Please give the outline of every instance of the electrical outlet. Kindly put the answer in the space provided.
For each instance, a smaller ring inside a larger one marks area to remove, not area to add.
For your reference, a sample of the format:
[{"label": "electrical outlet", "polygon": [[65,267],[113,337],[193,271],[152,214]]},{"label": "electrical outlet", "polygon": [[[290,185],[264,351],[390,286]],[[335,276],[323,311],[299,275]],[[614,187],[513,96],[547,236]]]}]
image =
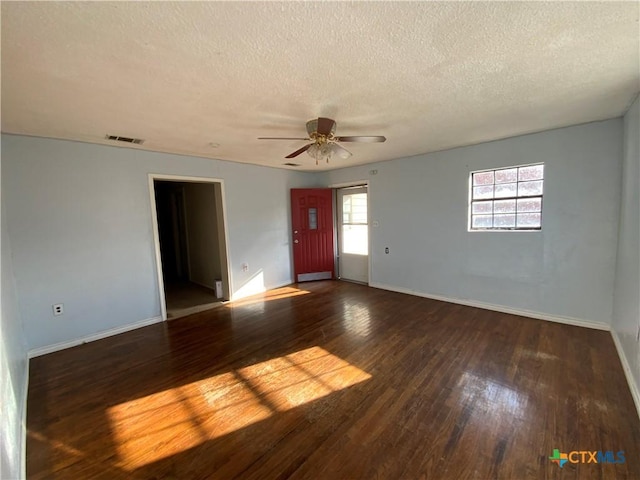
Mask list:
[{"label": "electrical outlet", "polygon": [[385,247],[385,254],[389,254],[389,247]]},{"label": "electrical outlet", "polygon": [[247,263],[243,263],[242,266],[242,268],[243,272],[247,272],[249,268]]},{"label": "electrical outlet", "polygon": [[62,302],[58,304],[54,304],[52,305],[53,313],[54,316],[58,316],[62,315],[64,311]]}]

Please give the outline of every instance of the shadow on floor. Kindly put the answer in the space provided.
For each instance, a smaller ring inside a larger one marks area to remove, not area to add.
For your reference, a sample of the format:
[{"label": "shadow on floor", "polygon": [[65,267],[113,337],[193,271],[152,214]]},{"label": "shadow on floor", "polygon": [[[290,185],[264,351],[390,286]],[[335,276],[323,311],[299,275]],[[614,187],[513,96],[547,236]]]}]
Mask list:
[{"label": "shadow on floor", "polygon": [[167,311],[167,319],[171,320],[174,319],[205,311],[220,305],[222,299],[218,299],[215,293],[212,289],[189,282],[181,282],[179,283],[170,283],[165,286],[165,296]]}]

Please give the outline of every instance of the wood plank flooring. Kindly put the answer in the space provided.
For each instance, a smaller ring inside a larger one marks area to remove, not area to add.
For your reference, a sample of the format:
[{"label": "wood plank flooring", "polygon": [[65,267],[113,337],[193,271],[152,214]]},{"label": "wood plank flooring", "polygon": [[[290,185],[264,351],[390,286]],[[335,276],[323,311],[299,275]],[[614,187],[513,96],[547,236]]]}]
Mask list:
[{"label": "wood plank flooring", "polygon": [[[515,316],[405,295],[338,281],[326,281],[295,285],[196,315],[148,327],[31,360],[28,405],[27,473],[29,478],[180,479],[538,479],[640,479],[640,424],[610,333]],[[624,451],[625,463],[567,463],[561,468],[549,459],[555,449],[567,454],[572,451]]]}]

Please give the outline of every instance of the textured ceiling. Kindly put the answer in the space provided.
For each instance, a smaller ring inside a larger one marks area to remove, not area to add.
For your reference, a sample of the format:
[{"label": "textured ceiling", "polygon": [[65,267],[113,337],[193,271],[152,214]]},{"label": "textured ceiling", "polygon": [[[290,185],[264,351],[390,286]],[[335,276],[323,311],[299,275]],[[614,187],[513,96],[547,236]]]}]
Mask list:
[{"label": "textured ceiling", "polygon": [[386,135],[385,144],[345,144],[354,156],[315,167],[315,161],[305,153],[296,159],[304,170],[335,168],[429,152],[568,125],[621,116],[640,88],[639,2],[500,2],[377,2],[373,3],[281,2],[157,2],[2,2],[2,132],[112,144],[103,138],[107,133],[146,139],[142,148],[286,168],[284,156],[304,145],[303,141],[259,141],[260,136],[305,137],[305,121],[322,115],[337,120],[337,135]]}]

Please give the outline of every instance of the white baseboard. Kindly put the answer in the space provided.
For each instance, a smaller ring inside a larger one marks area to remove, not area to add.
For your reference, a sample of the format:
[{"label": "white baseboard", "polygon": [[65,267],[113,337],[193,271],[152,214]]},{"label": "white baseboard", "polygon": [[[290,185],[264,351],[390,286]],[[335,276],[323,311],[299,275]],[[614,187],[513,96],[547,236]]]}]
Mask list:
[{"label": "white baseboard", "polygon": [[640,393],[639,386],[636,384],[630,365],[626,356],[619,338],[615,330],[611,330],[611,334],[619,356],[634,402],[639,418],[640,416]]},{"label": "white baseboard", "polygon": [[437,295],[428,294],[399,287],[376,283],[371,283],[370,286],[376,288],[437,300],[468,306],[494,311],[521,316],[577,326],[601,330],[610,331],[611,328],[609,324],[602,322],[591,321],[570,317],[560,316],[510,307],[485,303],[472,300],[453,298]]},{"label": "white baseboard", "polygon": [[21,478],[26,478],[26,457],[27,435],[27,403],[28,397],[29,375],[29,358],[27,358],[26,365],[26,370],[24,382],[23,398],[21,431],[22,435],[21,462]]},{"label": "white baseboard", "polygon": [[159,323],[163,321],[161,316],[151,318],[99,332],[75,339],[41,347],[29,350],[28,354],[29,358],[33,358],[43,355],[101,339],[143,327],[157,323]]}]

